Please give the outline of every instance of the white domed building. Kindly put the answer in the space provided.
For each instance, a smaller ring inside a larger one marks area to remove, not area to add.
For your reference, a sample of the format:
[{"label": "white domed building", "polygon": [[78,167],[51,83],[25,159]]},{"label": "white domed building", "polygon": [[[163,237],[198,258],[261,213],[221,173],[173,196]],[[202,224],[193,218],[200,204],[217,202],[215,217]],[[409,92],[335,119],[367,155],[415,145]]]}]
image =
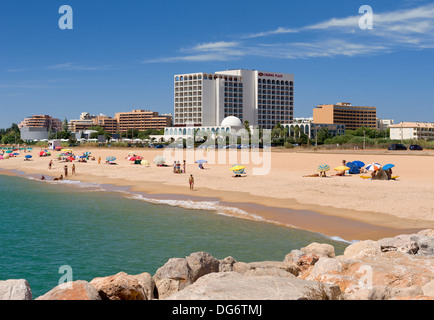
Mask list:
[{"label": "white domed building", "polygon": [[230,133],[236,135],[240,129],[244,129],[244,125],[238,117],[232,116],[228,116],[222,121],[220,126],[210,126],[170,127],[165,128],[164,135],[160,136],[150,136],[150,138],[159,142],[166,142],[175,141],[181,139],[186,139],[193,136],[196,133],[201,132],[207,135],[211,135],[213,137],[217,136],[223,133]]}]

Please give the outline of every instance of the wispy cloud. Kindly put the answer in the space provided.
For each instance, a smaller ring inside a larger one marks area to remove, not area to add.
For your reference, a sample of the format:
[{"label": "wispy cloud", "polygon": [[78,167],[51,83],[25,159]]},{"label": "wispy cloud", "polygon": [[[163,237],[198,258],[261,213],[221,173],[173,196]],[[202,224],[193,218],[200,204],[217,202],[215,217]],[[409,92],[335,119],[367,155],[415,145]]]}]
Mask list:
[{"label": "wispy cloud", "polygon": [[68,71],[99,71],[114,70],[113,66],[108,65],[96,66],[89,66],[76,64],[69,62],[67,63],[60,64],[49,66],[46,68],[51,70]]},{"label": "wispy cloud", "polygon": [[[247,34],[239,37],[233,41],[221,41],[198,44],[189,48],[183,48],[177,51],[181,54],[174,56],[146,60],[145,63],[162,62],[183,62],[228,61],[251,56],[287,59],[294,59],[343,56],[350,57],[365,55],[381,54],[395,52],[404,49],[434,49],[434,4],[428,4],[415,7],[386,12],[376,12],[374,7],[373,26],[373,30],[360,30],[359,21],[362,15],[355,15],[344,17],[335,17],[316,23],[295,28],[281,27],[273,30],[263,31]],[[303,41],[293,41],[298,34],[298,38],[303,37]]]}]

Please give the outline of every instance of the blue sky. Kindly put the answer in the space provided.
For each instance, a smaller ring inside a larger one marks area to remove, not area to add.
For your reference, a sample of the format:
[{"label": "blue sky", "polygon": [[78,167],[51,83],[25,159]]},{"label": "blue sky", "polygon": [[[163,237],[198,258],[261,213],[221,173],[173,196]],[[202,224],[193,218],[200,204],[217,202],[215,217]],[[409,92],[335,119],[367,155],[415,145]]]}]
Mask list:
[{"label": "blue sky", "polygon": [[[36,114],[47,114],[62,119],[77,119],[81,112],[104,113],[112,117],[116,112],[129,111],[135,108],[151,109],[163,113],[173,112],[173,74],[189,72],[212,72],[238,68],[290,73],[295,73],[295,117],[312,117],[312,109],[319,104],[342,102],[351,102],[355,105],[375,105],[379,117],[401,121],[434,121],[434,4],[424,0],[378,1],[268,0],[197,1],[89,0],[1,0],[0,6],[0,128],[9,127],[12,122],[19,123],[24,117]],[[60,5],[70,5],[73,10],[73,30],[61,30],[57,24],[61,16],[58,12]],[[363,5],[370,5],[374,11],[373,30],[359,29],[359,8]]]}]

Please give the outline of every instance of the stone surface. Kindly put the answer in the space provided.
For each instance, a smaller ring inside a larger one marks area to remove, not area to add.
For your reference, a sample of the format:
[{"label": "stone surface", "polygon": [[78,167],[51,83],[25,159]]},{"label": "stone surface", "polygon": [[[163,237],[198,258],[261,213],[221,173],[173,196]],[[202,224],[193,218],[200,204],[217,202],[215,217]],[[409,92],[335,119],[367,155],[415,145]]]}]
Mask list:
[{"label": "stone surface", "polygon": [[237,262],[233,257],[229,256],[219,261],[219,272],[224,272],[233,271],[233,267],[236,262]]},{"label": "stone surface", "polygon": [[371,256],[375,256],[381,253],[381,248],[376,241],[368,240],[364,240],[366,241],[362,241],[354,243],[350,245],[345,249],[344,253],[344,257],[348,258],[357,259],[366,257]]},{"label": "stone surface", "polygon": [[0,300],[32,300],[32,294],[31,289],[28,283],[25,279],[19,279],[17,280],[10,280],[0,281]]},{"label": "stone surface", "polygon": [[[261,262],[254,262],[250,263],[238,262],[233,266],[233,271],[243,274],[249,272],[250,275],[259,274],[273,274],[282,276],[286,273],[296,276],[300,273],[298,267],[294,263],[290,262],[268,261],[263,261]],[[257,273],[254,271],[260,269]]]},{"label": "stone surface", "polygon": [[89,282],[81,280],[77,280],[79,281],[70,282],[62,284],[56,287],[40,297],[36,298],[36,300],[101,300],[101,298],[97,291]]},{"label": "stone surface", "polygon": [[335,251],[333,246],[329,244],[322,244],[314,242],[305,247],[299,250],[305,253],[317,255],[319,257],[325,257],[334,258],[335,256]]},{"label": "stone surface", "polygon": [[195,282],[199,278],[209,273],[215,272],[219,272],[219,265],[220,263],[218,259],[209,254],[205,252],[196,252],[185,258],[190,268],[190,279],[191,283]]},{"label": "stone surface", "polygon": [[337,286],[322,284],[316,282],[303,280],[295,277],[251,276],[245,276],[237,272],[224,272],[222,273],[212,273],[204,276],[199,279],[193,284],[169,297],[168,300],[306,300],[311,299],[315,300],[324,299],[339,299],[341,292]]},{"label": "stone surface", "polygon": [[148,273],[144,273],[137,275],[129,275],[123,271],[115,275],[107,277],[95,278],[89,283],[94,286],[103,300],[149,300],[153,299],[154,283],[150,274]]}]

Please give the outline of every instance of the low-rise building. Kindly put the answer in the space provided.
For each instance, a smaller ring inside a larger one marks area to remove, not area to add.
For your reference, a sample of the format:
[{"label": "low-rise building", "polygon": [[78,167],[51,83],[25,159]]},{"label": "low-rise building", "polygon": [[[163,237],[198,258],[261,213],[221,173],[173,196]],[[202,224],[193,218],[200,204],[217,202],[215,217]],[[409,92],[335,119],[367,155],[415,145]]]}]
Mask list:
[{"label": "low-rise building", "polygon": [[418,122],[399,122],[401,123],[390,126],[390,138],[394,140],[409,140],[413,139],[418,140],[422,139],[429,140],[434,140],[434,123]]},{"label": "low-rise building", "polygon": [[145,131],[151,129],[157,129],[155,130],[163,129],[172,125],[172,115],[161,115],[157,112],[139,109],[137,109],[130,112],[121,112],[115,114],[115,119],[117,120],[119,132],[126,132],[131,129],[134,130]]}]

